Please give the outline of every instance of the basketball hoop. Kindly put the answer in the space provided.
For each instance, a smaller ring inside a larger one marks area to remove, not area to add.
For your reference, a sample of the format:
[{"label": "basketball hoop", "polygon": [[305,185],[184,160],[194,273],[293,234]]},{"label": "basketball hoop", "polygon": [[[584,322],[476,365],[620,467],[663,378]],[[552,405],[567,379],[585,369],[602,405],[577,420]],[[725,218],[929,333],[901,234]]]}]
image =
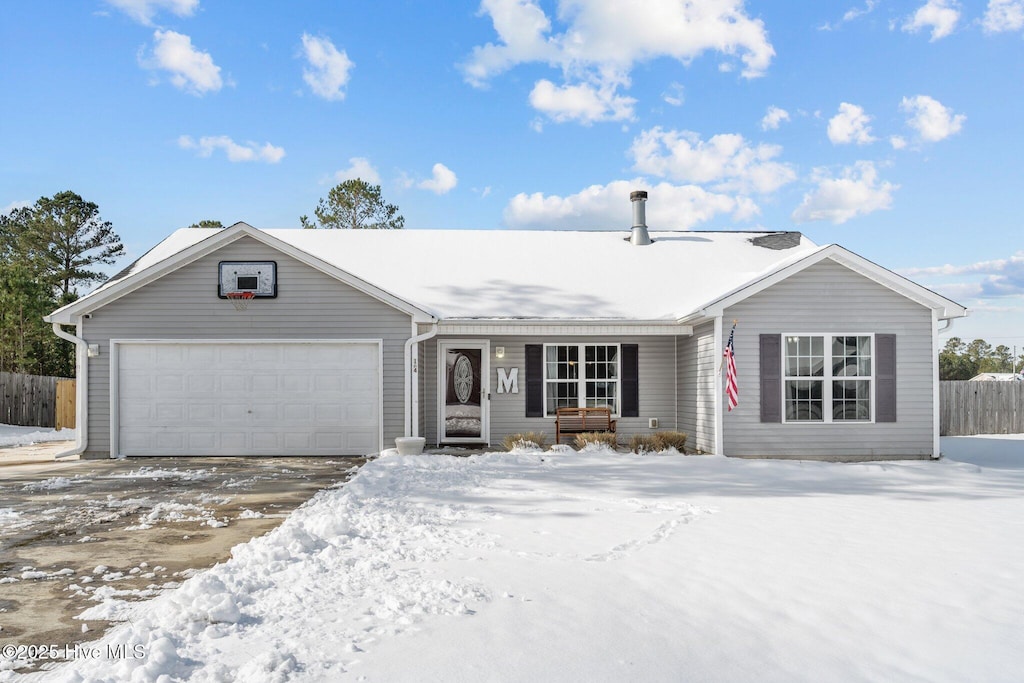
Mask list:
[{"label": "basketball hoop", "polygon": [[250,301],[255,298],[255,293],[251,291],[241,291],[237,292],[230,292],[225,295],[231,302],[237,311],[245,311]]}]

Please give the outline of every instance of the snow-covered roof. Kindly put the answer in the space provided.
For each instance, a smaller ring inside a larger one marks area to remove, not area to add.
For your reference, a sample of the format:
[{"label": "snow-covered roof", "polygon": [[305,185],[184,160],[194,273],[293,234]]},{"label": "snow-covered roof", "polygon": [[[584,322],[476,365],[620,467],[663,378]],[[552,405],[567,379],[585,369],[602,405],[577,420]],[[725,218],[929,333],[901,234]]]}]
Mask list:
[{"label": "snow-covered roof", "polygon": [[983,373],[972,377],[969,381],[977,382],[978,381],[1012,381],[1024,379],[1024,370],[1020,373]]},{"label": "snow-covered roof", "polygon": [[[628,231],[393,230],[350,230],[256,229],[241,222],[225,230],[188,228],[176,231],[118,275],[78,301],[48,316],[53,322],[67,322],[72,316],[92,309],[219,246],[248,235],[324,269],[371,294],[411,312],[422,312],[444,320],[479,319],[511,319],[621,321],[672,321],[694,316],[706,306],[751,293],[777,275],[827,257],[861,258],[834,245],[821,247],[797,232],[650,232],[654,244],[636,247],[627,241]],[[963,308],[880,267],[865,263],[893,288],[943,306]]]},{"label": "snow-covered roof", "polygon": [[[491,318],[670,320],[692,313],[704,304],[816,251],[819,247],[805,237],[792,233],[791,248],[781,249],[754,245],[752,239],[779,233],[705,232],[650,232],[654,244],[636,247],[624,239],[629,232],[589,231],[435,230],[324,230],[274,229],[258,231],[292,246],[442,319]],[[131,276],[223,231],[191,228],[177,230],[114,279]],[[93,292],[89,297],[114,284],[113,280]]]}]

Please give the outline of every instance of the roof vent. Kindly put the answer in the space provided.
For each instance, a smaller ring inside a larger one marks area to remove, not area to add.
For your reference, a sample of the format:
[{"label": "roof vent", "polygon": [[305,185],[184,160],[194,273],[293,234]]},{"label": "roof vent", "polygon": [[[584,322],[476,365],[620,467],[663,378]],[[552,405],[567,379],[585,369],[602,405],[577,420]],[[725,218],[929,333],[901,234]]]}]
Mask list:
[{"label": "roof vent", "polygon": [[800,246],[802,234],[798,231],[785,231],[781,232],[772,233],[752,238],[750,242],[755,246],[761,247],[774,250],[784,250]]},{"label": "roof vent", "polygon": [[633,223],[629,240],[632,245],[640,246],[652,244],[652,241],[647,230],[645,215],[645,204],[649,194],[645,191],[633,191],[630,195],[630,199],[632,204],[633,218]]}]

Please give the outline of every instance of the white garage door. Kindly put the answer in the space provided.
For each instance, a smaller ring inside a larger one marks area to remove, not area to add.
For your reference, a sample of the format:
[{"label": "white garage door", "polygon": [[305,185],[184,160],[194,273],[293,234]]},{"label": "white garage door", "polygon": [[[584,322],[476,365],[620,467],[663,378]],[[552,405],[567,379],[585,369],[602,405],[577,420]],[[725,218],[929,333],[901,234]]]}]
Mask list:
[{"label": "white garage door", "polygon": [[380,451],[380,348],[378,342],[163,343],[157,342],[135,343],[116,343],[117,381],[116,450],[122,455],[358,455]]}]

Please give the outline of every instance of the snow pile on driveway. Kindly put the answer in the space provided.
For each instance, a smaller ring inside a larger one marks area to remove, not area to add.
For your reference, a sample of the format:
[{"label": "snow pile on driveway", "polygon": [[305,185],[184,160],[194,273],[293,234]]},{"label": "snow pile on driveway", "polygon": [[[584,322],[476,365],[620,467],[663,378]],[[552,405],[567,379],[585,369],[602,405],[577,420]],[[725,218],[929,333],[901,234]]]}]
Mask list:
[{"label": "snow pile on driveway", "polygon": [[128,620],[93,646],[143,646],[145,657],[74,661],[48,673],[47,681],[265,681],[558,680],[567,681],[1016,680],[1024,666],[1024,591],[1020,590],[1024,553],[1024,470],[945,461],[849,464],[735,460],[717,457],[644,457],[591,452],[578,454],[490,454],[472,457],[386,456],[368,464],[344,487],[322,491],[270,534],[235,548],[231,559],[120,615]]},{"label": "snow pile on driveway", "polygon": [[18,446],[44,442],[73,440],[77,439],[77,429],[64,429],[60,430],[0,424],[0,447]]}]

